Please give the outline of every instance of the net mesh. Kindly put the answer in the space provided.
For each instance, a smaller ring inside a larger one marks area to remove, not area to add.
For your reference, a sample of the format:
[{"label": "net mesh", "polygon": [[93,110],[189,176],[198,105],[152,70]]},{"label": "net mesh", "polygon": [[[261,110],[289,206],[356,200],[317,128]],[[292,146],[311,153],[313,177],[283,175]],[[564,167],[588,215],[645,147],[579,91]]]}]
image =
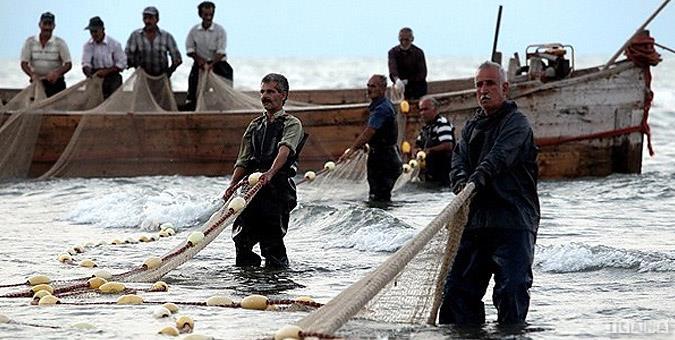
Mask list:
[{"label": "net mesh", "polygon": [[216,111],[242,109],[262,109],[262,105],[258,97],[245,94],[233,89],[231,83],[224,78],[217,75],[211,71],[208,72],[200,71],[197,93],[197,98],[196,111]]},{"label": "net mesh", "polygon": [[440,304],[442,283],[454,259],[468,215],[468,206],[474,187],[470,182],[462,192],[455,197],[433,220],[412,239],[374,270],[336,296],[323,307],[300,320],[297,324],[306,332],[316,332],[324,334],[333,334],[345,323],[354,316],[380,321],[412,323],[435,323],[437,309]]}]

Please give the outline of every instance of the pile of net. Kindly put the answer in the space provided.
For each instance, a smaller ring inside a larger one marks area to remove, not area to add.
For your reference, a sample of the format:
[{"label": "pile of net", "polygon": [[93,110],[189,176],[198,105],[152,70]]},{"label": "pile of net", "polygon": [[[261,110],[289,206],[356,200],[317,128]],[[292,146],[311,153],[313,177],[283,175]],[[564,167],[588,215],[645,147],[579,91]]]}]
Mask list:
[{"label": "pile of net", "polygon": [[469,203],[474,187],[471,182],[449,205],[412,239],[374,270],[343,291],[324,306],[300,320],[297,325],[306,333],[334,334],[341,326],[354,317],[378,321],[415,324],[420,323],[435,324],[438,310],[442,297],[442,289],[445,278],[454,260],[468,215]]}]

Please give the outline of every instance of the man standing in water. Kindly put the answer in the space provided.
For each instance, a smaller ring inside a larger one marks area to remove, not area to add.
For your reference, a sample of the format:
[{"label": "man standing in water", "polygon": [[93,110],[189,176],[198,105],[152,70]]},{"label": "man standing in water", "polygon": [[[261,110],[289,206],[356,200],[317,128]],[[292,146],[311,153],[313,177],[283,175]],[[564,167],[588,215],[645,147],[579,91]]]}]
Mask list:
[{"label": "man standing in water", "polygon": [[200,69],[206,71],[213,70],[214,73],[227,79],[231,82],[233,78],[233,70],[226,58],[226,33],[223,27],[212,21],[215,13],[215,3],[208,1],[204,1],[198,5],[198,14],[203,21],[191,29],[186,39],[186,52],[188,56],[195,59],[188,79],[188,90],[186,98],[186,107],[190,110],[194,110]]},{"label": "man standing in water", "polygon": [[376,74],[371,77],[367,84],[367,94],[371,101],[369,108],[369,117],[367,126],[344,154],[340,158],[338,163],[353,156],[354,151],[364,147],[368,142],[369,146],[367,166],[367,177],[369,185],[369,201],[374,202],[391,202],[391,192],[397,179],[402,171],[402,163],[397,144],[398,136],[398,129],[396,121],[396,112],[390,100],[385,95],[387,84],[386,76]]},{"label": "man standing in water", "polygon": [[476,194],[471,202],[469,216],[454,264],[447,278],[439,318],[440,324],[479,325],[485,323],[485,312],[482,300],[492,275],[494,279],[493,302],[498,312],[498,323],[503,324],[521,324],[525,322],[529,307],[530,298],[529,291],[533,280],[532,269],[535,241],[540,219],[539,201],[537,191],[538,170],[536,161],[537,151],[531,127],[526,116],[519,111],[515,102],[506,99],[509,87],[504,71],[498,63],[485,62],[478,67],[475,77],[476,98],[480,107],[462,130],[461,140],[454,150],[451,176],[454,193],[460,192],[468,181],[475,184]]},{"label": "man standing in water", "polygon": [[455,143],[454,132],[454,126],[443,116],[438,113],[439,103],[436,99],[430,96],[423,96],[419,102],[419,109],[420,115],[425,123],[416,140],[416,147],[420,150],[425,152],[425,166],[419,175],[428,183],[434,183],[446,187],[450,186],[450,181],[449,177],[450,171],[452,152]]},{"label": "man standing in water", "polygon": [[68,47],[64,40],[53,35],[53,31],[55,27],[55,17],[51,12],[46,12],[41,15],[39,23],[40,32],[39,35],[29,37],[24,43],[21,54],[21,68],[32,80],[36,79],[42,80],[47,98],[65,89],[66,87],[64,76],[72,67],[71,59]]},{"label": "man standing in water", "polygon": [[289,86],[286,77],[280,74],[271,73],[262,78],[260,94],[265,113],[251,121],[244,134],[230,185],[225,192],[225,197],[233,194],[236,185],[242,178],[254,172],[263,172],[260,180],[264,185],[234,223],[232,231],[236,249],[236,266],[259,266],[262,258],[252,251],[255,244],[260,243],[261,254],[265,259],[265,268],[286,268],[289,264],[283,239],[288,229],[290,211],[296,206],[297,200],[295,184],[292,178],[296,174],[298,157],[306,139],[300,119],[286,113],[283,107],[288,97]]}]

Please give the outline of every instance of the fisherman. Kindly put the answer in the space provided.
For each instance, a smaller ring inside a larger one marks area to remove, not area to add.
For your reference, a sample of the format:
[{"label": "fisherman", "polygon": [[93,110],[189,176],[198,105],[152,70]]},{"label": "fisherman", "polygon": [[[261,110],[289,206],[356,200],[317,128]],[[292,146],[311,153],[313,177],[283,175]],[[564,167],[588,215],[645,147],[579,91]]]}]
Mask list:
[{"label": "fisherman", "polygon": [[388,57],[389,77],[397,87],[401,82],[405,86],[404,99],[418,99],[427,94],[427,84],[426,80],[427,74],[427,69],[425,57],[423,50],[413,44],[414,38],[412,29],[408,27],[404,27],[399,32],[399,40],[400,44],[390,49],[388,53]]},{"label": "fisherman", "polygon": [[85,29],[90,31],[91,39],[84,44],[82,58],[82,70],[86,77],[90,77],[95,76],[103,78],[102,88],[103,98],[108,98],[122,83],[122,77],[120,73],[127,67],[127,59],[120,43],[105,33],[104,23],[100,17],[96,16],[91,18],[88,25]]},{"label": "fisherman", "polygon": [[218,24],[213,22],[213,18],[215,13],[215,3],[208,1],[204,1],[198,5],[198,14],[202,21],[191,29],[186,40],[186,52],[188,56],[195,59],[188,80],[188,90],[186,98],[186,107],[190,110],[195,110],[196,94],[198,83],[200,69],[206,71],[212,70],[215,74],[219,75],[232,82],[233,78],[233,69],[227,61],[225,49],[227,40],[224,28]]},{"label": "fisherman", "polygon": [[48,98],[66,88],[64,76],[72,67],[71,56],[66,42],[62,39],[52,34],[55,27],[55,15],[49,12],[44,12],[40,17],[39,25],[40,31],[39,35],[27,38],[23,46],[21,54],[21,69],[30,77],[31,82],[35,79],[41,80]]},{"label": "fisherman", "polygon": [[462,130],[462,136],[453,154],[451,175],[454,193],[459,193],[468,181],[475,184],[475,195],[471,203],[468,219],[453,266],[446,280],[444,298],[439,315],[439,324],[478,325],[485,323],[485,312],[482,300],[492,275],[494,279],[493,302],[497,310],[499,324],[523,324],[526,319],[530,300],[529,289],[533,282],[532,268],[535,242],[540,218],[539,201],[537,191],[538,170],[536,160],[537,152],[532,129],[525,115],[520,112],[515,102],[506,99],[509,88],[505,73],[499,64],[487,61],[479,66],[475,75],[476,98],[480,107]]},{"label": "fisherman", "polygon": [[438,113],[439,103],[436,99],[430,96],[423,96],[419,102],[419,111],[422,118],[425,123],[416,140],[416,146],[418,150],[423,152],[424,167],[420,173],[420,177],[426,182],[448,187],[450,183],[449,177],[451,164],[452,152],[455,143],[454,132],[454,126],[443,116]]},{"label": "fisherman", "polygon": [[369,201],[374,202],[390,202],[392,190],[397,179],[402,171],[402,162],[397,144],[398,136],[398,129],[396,121],[396,112],[391,101],[384,96],[387,86],[387,80],[385,76],[376,74],[371,77],[367,84],[367,95],[372,100],[368,108],[369,114],[367,126],[342,156],[338,159],[338,163],[350,158],[356,150],[363,148],[368,144],[367,178],[369,185]]},{"label": "fisherman", "polygon": [[[136,68],[141,67],[148,74],[152,76],[160,76],[166,74],[169,78],[182,62],[181,56],[176,43],[172,35],[156,26],[159,20],[159,12],[157,8],[151,6],[145,8],[142,13],[143,16],[144,28],[138,29],[131,33],[126,46],[125,51],[129,68]],[[171,64],[169,67],[168,56],[171,56]]]},{"label": "fisherman", "polygon": [[283,106],[288,98],[289,86],[286,77],[280,74],[270,73],[261,80],[260,98],[265,111],[262,115],[252,120],[243,136],[230,185],[224,194],[227,198],[234,193],[237,183],[243,178],[255,172],[263,172],[259,179],[264,184],[239,217],[235,220],[232,233],[236,251],[235,266],[260,266],[262,258],[251,250],[259,242],[262,257],[265,257],[265,268],[287,268],[289,264],[283,239],[288,229],[290,211],[296,206],[297,200],[295,184],[292,178],[296,175],[298,157],[306,139],[300,120],[284,111]]}]

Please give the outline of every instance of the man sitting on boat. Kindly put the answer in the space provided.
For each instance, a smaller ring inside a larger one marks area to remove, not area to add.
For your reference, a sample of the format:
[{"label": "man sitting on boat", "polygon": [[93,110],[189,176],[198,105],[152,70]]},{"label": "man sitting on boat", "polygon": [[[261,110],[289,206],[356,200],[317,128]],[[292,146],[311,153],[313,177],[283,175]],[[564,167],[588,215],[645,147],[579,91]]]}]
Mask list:
[{"label": "man sitting on boat", "polygon": [[66,42],[62,39],[52,34],[55,27],[55,15],[49,12],[46,12],[41,15],[39,23],[40,32],[39,35],[29,37],[24,43],[21,54],[21,69],[31,78],[31,82],[36,79],[42,81],[47,97],[50,97],[66,88],[64,76],[72,67],[71,56]]},{"label": "man sitting on boat", "polygon": [[367,84],[367,93],[371,101],[369,108],[369,116],[367,126],[344,154],[340,158],[338,162],[348,159],[354,154],[355,150],[362,148],[368,143],[369,147],[367,165],[367,178],[369,185],[369,200],[373,202],[391,202],[391,192],[397,179],[402,172],[402,162],[397,144],[398,130],[396,119],[396,112],[391,101],[385,95],[387,84],[386,76],[376,74],[371,77]]},{"label": "man sitting on boat", "polygon": [[[125,50],[127,57],[128,67],[132,68],[141,68],[148,74],[152,76],[160,76],[166,74],[169,78],[182,62],[181,56],[176,43],[172,35],[168,32],[161,29],[157,26],[159,19],[159,13],[157,8],[150,6],[143,9],[143,16],[144,28],[138,29],[132,32],[127,42]],[[169,67],[168,56],[171,56],[171,64]]]},{"label": "man sitting on boat", "polygon": [[405,99],[418,99],[427,94],[427,84],[426,80],[427,74],[427,69],[425,57],[423,50],[413,44],[414,38],[412,29],[405,27],[399,31],[399,40],[400,44],[390,49],[388,53],[388,58],[389,76],[396,86],[400,82],[404,84],[405,88],[404,95]]},{"label": "man sitting on boat", "polygon": [[216,74],[225,78],[232,82],[233,76],[233,70],[226,58],[226,33],[223,27],[213,21],[215,10],[215,3],[208,1],[204,1],[198,5],[198,14],[203,21],[199,24],[195,25],[190,31],[186,40],[186,52],[188,56],[195,59],[188,79],[188,89],[186,99],[186,107],[190,110],[194,110],[196,103],[196,95],[200,70],[208,71],[211,70]]},{"label": "man sitting on boat", "polygon": [[88,78],[94,76],[103,78],[102,89],[104,99],[109,97],[114,91],[122,85],[122,77],[120,72],[127,68],[127,59],[120,43],[106,34],[105,33],[104,23],[100,17],[97,16],[90,18],[89,25],[84,28],[90,31],[91,39],[84,44],[82,59],[82,68],[83,72]]},{"label": "man sitting on boat", "polygon": [[425,123],[417,138],[415,143],[418,150],[423,152],[414,153],[425,163],[420,173],[420,177],[426,182],[446,186],[450,186],[450,172],[452,153],[455,141],[454,134],[454,126],[443,116],[438,113],[439,104],[437,100],[430,96],[423,96],[419,102],[419,110],[421,117]]},{"label": "man sitting on boat", "polygon": [[265,113],[251,121],[243,136],[230,185],[224,194],[228,198],[234,191],[238,182],[246,176],[254,172],[263,172],[260,179],[264,185],[234,222],[232,234],[236,249],[236,266],[259,266],[262,258],[251,250],[258,243],[267,268],[286,268],[289,264],[283,239],[288,229],[290,212],[297,204],[296,188],[293,179],[297,170],[297,159],[306,139],[300,119],[286,113],[283,107],[288,97],[289,86],[286,77],[280,74],[270,73],[262,79],[260,94]]},{"label": "man sitting on boat", "polygon": [[451,174],[454,192],[459,192],[468,181],[474,183],[476,193],[471,202],[468,219],[453,266],[446,280],[443,302],[439,314],[439,324],[479,325],[485,323],[485,310],[482,300],[492,275],[495,281],[493,301],[498,313],[498,322],[502,324],[521,324],[525,322],[529,307],[530,298],[529,291],[533,281],[532,268],[536,235],[539,226],[540,214],[537,187],[538,170],[536,160],[537,152],[532,129],[525,115],[520,112],[515,102],[506,100],[509,87],[504,70],[497,63],[485,62],[479,66],[475,76],[476,98],[480,107],[463,128],[461,138],[454,150]]}]

